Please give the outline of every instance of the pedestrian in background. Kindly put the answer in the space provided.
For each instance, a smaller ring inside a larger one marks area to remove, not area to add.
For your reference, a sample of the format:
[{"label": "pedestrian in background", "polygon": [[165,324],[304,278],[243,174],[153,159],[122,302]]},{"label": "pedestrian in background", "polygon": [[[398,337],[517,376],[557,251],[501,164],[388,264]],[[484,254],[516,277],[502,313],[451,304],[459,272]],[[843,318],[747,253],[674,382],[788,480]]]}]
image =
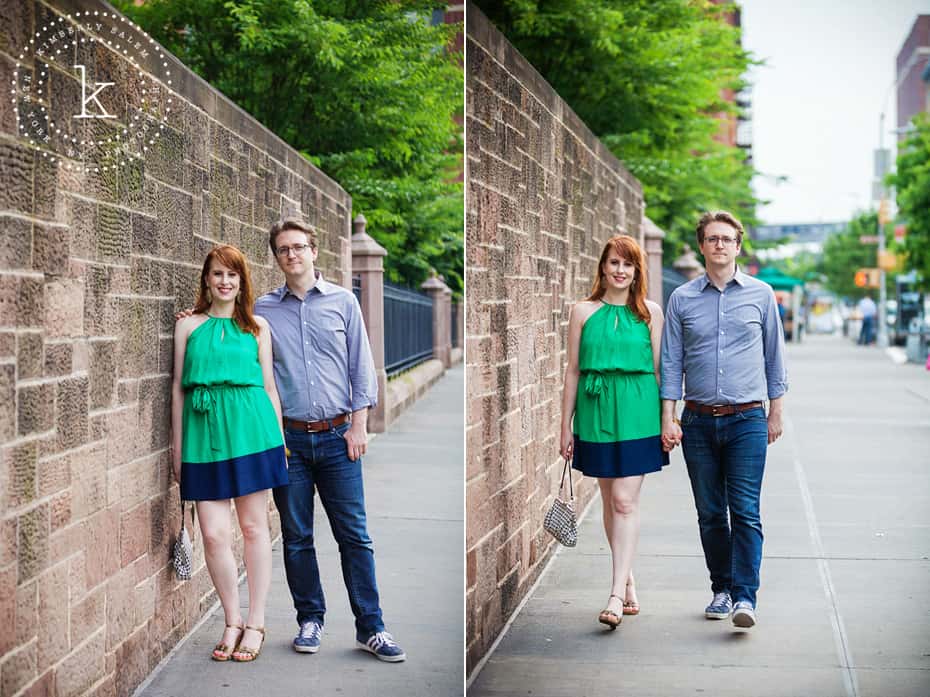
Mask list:
[{"label": "pedestrian in background", "polygon": [[[744,232],[741,223],[728,212],[706,212],[697,223],[697,241],[706,261],[706,273],[676,289],[669,298],[661,352],[662,439],[666,448],[682,444],[698,516],[699,530],[714,599],[705,609],[707,619],[725,619],[731,615],[734,626],[749,628],[756,623],[755,609],[760,579],[763,537],[760,513],[760,497],[767,447],[781,436],[783,399],[788,387],[784,351],[784,336],[772,287],[738,270],[736,262]],[[676,402],[684,396],[685,405],[680,422],[675,418]],[[764,400],[769,399],[768,416],[764,408]]]},{"label": "pedestrian in background", "polygon": [[591,295],[571,308],[568,330],[567,357],[562,403],[560,452],[564,458],[573,458],[573,468],[598,479],[602,502],[604,526],[611,551],[612,578],[608,603],[597,619],[615,629],[624,614],[638,615],[639,607],[632,570],[640,526],[639,497],[645,474],[659,471],[669,461],[660,439],[660,408],[658,388],[658,358],[663,319],[660,306],[645,298],[647,286],[645,256],[634,238],[620,234],[607,241],[601,253]]},{"label": "pedestrian in background", "polygon": [[[268,489],[288,483],[279,399],[272,371],[271,338],[267,321],[252,314],[252,287],[245,258],[237,248],[225,245],[214,248],[207,256],[202,268],[199,293],[193,312],[175,324],[172,396],[172,465],[182,501],[195,501],[204,543],[206,565],[224,610],[226,630],[211,654],[214,660],[248,662],[258,658],[263,644],[265,604],[271,581],[272,556],[268,516]],[[230,501],[234,499],[244,542],[245,565],[248,573],[249,611],[247,623],[243,626],[238,593],[238,568],[232,549],[232,531]]]},{"label": "pedestrian in background", "polygon": [[860,333],[858,340],[858,345],[868,345],[874,342],[875,336],[875,325],[877,313],[877,308],[875,303],[867,293],[858,303],[857,308],[862,318],[862,323]]}]

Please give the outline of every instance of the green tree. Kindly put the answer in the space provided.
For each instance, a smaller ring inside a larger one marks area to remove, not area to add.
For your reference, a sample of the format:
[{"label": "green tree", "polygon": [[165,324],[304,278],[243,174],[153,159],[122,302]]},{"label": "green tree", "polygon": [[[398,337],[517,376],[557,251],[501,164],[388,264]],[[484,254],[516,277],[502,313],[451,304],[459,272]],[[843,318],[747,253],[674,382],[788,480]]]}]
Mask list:
[{"label": "green tree", "polygon": [[456,179],[462,163],[461,127],[452,119],[462,108],[463,82],[460,57],[450,53],[451,40],[459,25],[430,25],[430,13],[446,3],[428,0],[150,0],[138,6],[131,0],[117,0],[116,4],[180,60],[340,183],[352,195],[354,212],[366,215],[369,232],[387,249],[386,272],[389,279],[418,286],[435,267],[457,294],[461,294],[463,273],[462,184]]},{"label": "green tree", "polygon": [[[859,214],[849,222],[844,232],[829,236],[824,244],[822,258],[819,269],[826,277],[826,287],[838,295],[856,299],[868,292],[875,293],[874,289],[858,288],[854,282],[855,272],[861,268],[875,268],[877,264],[877,245],[859,241],[861,236],[875,236],[877,227],[877,213],[873,211]],[[886,281],[890,284],[892,274],[886,274]],[[890,241],[887,229],[886,242]]]},{"label": "green tree", "polygon": [[546,79],[579,116],[643,184],[648,216],[666,231],[665,252],[669,259],[680,253],[683,241],[693,246],[693,227],[700,212],[714,207],[732,210],[747,226],[755,223],[756,200],[750,186],[753,171],[739,148],[726,146],[714,139],[720,130],[719,115],[736,113],[736,108],[721,96],[744,85],[741,77],[753,61],[740,46],[739,30],[726,22],[723,14],[734,6],[717,6],[702,0],[476,0],[488,17]]},{"label": "green tree", "polygon": [[907,233],[904,243],[904,250],[908,267],[918,270],[925,286],[930,279],[930,115],[923,113],[914,120],[914,129],[900,146],[895,173],[888,179],[896,188],[900,219],[907,224]]}]

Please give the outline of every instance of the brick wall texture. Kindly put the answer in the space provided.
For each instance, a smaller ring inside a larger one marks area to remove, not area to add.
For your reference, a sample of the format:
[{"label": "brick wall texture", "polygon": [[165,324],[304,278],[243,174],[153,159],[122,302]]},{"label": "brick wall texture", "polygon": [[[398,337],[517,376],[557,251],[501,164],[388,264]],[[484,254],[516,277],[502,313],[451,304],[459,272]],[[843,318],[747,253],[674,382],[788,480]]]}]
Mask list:
[{"label": "brick wall texture", "polygon": [[[466,618],[467,670],[471,673],[538,576],[555,545],[542,528],[542,519],[558,488],[561,465],[558,453],[561,391],[568,309],[587,293],[605,239],[622,232],[642,239],[643,200],[640,184],[596,138],[544,80],[471,3],[467,9],[466,56],[467,193],[466,214],[466,362],[468,394],[466,436],[467,563]],[[592,479],[575,488],[581,510],[597,490]]]},{"label": "brick wall texture", "polygon": [[[258,292],[281,283],[267,244],[267,226],[283,213],[297,210],[317,230],[321,251],[319,265],[331,280],[349,285],[351,201],[346,193],[299,155],[169,56],[175,101],[163,136],[142,163],[105,173],[85,173],[53,163],[17,132],[14,109],[6,88],[0,103],[0,546],[0,695],[128,695],[214,602],[215,596],[198,543],[194,579],[179,584],[168,563],[180,516],[177,485],[170,481],[168,454],[173,313],[192,304],[204,255],[217,242],[236,244],[249,258]],[[42,27],[66,14],[55,2],[1,0],[0,83],[10,86],[23,45]],[[76,71],[55,68],[37,102],[53,111],[80,89]],[[129,76],[124,56],[99,43],[80,58],[108,75]],[[136,95],[119,81],[106,94],[126,114]],[[68,0],[67,11],[113,9],[98,0]],[[148,62],[142,68],[162,75],[164,67]],[[28,57],[20,71],[34,68]]]}]

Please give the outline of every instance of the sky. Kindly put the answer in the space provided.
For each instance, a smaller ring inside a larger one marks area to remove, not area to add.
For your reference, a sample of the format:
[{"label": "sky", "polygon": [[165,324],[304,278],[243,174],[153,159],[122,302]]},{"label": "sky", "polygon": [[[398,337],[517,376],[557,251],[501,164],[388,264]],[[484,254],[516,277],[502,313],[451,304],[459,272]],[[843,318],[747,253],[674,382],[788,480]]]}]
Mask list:
[{"label": "sky", "polygon": [[[885,109],[885,147],[894,147],[896,120],[894,91],[889,89],[895,80],[895,60],[918,14],[930,14],[930,0],[738,0],[742,7],[743,47],[767,65],[755,67],[749,77],[752,84],[753,158],[756,169],[765,174],[754,181],[757,195],[772,202],[757,209],[761,222],[769,224],[843,221],[872,206],[873,150],[879,146],[879,118]],[[788,176],[788,182],[776,185],[775,177]]]}]

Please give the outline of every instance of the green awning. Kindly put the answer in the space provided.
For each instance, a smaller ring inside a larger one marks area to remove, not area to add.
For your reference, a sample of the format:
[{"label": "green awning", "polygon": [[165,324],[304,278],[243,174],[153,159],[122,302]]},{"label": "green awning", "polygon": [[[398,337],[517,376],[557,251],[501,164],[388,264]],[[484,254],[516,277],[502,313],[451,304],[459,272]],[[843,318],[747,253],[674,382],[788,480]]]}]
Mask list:
[{"label": "green awning", "polygon": [[792,291],[796,286],[804,285],[804,281],[786,274],[774,267],[768,267],[762,269],[757,273],[756,278],[772,286],[774,290]]}]

